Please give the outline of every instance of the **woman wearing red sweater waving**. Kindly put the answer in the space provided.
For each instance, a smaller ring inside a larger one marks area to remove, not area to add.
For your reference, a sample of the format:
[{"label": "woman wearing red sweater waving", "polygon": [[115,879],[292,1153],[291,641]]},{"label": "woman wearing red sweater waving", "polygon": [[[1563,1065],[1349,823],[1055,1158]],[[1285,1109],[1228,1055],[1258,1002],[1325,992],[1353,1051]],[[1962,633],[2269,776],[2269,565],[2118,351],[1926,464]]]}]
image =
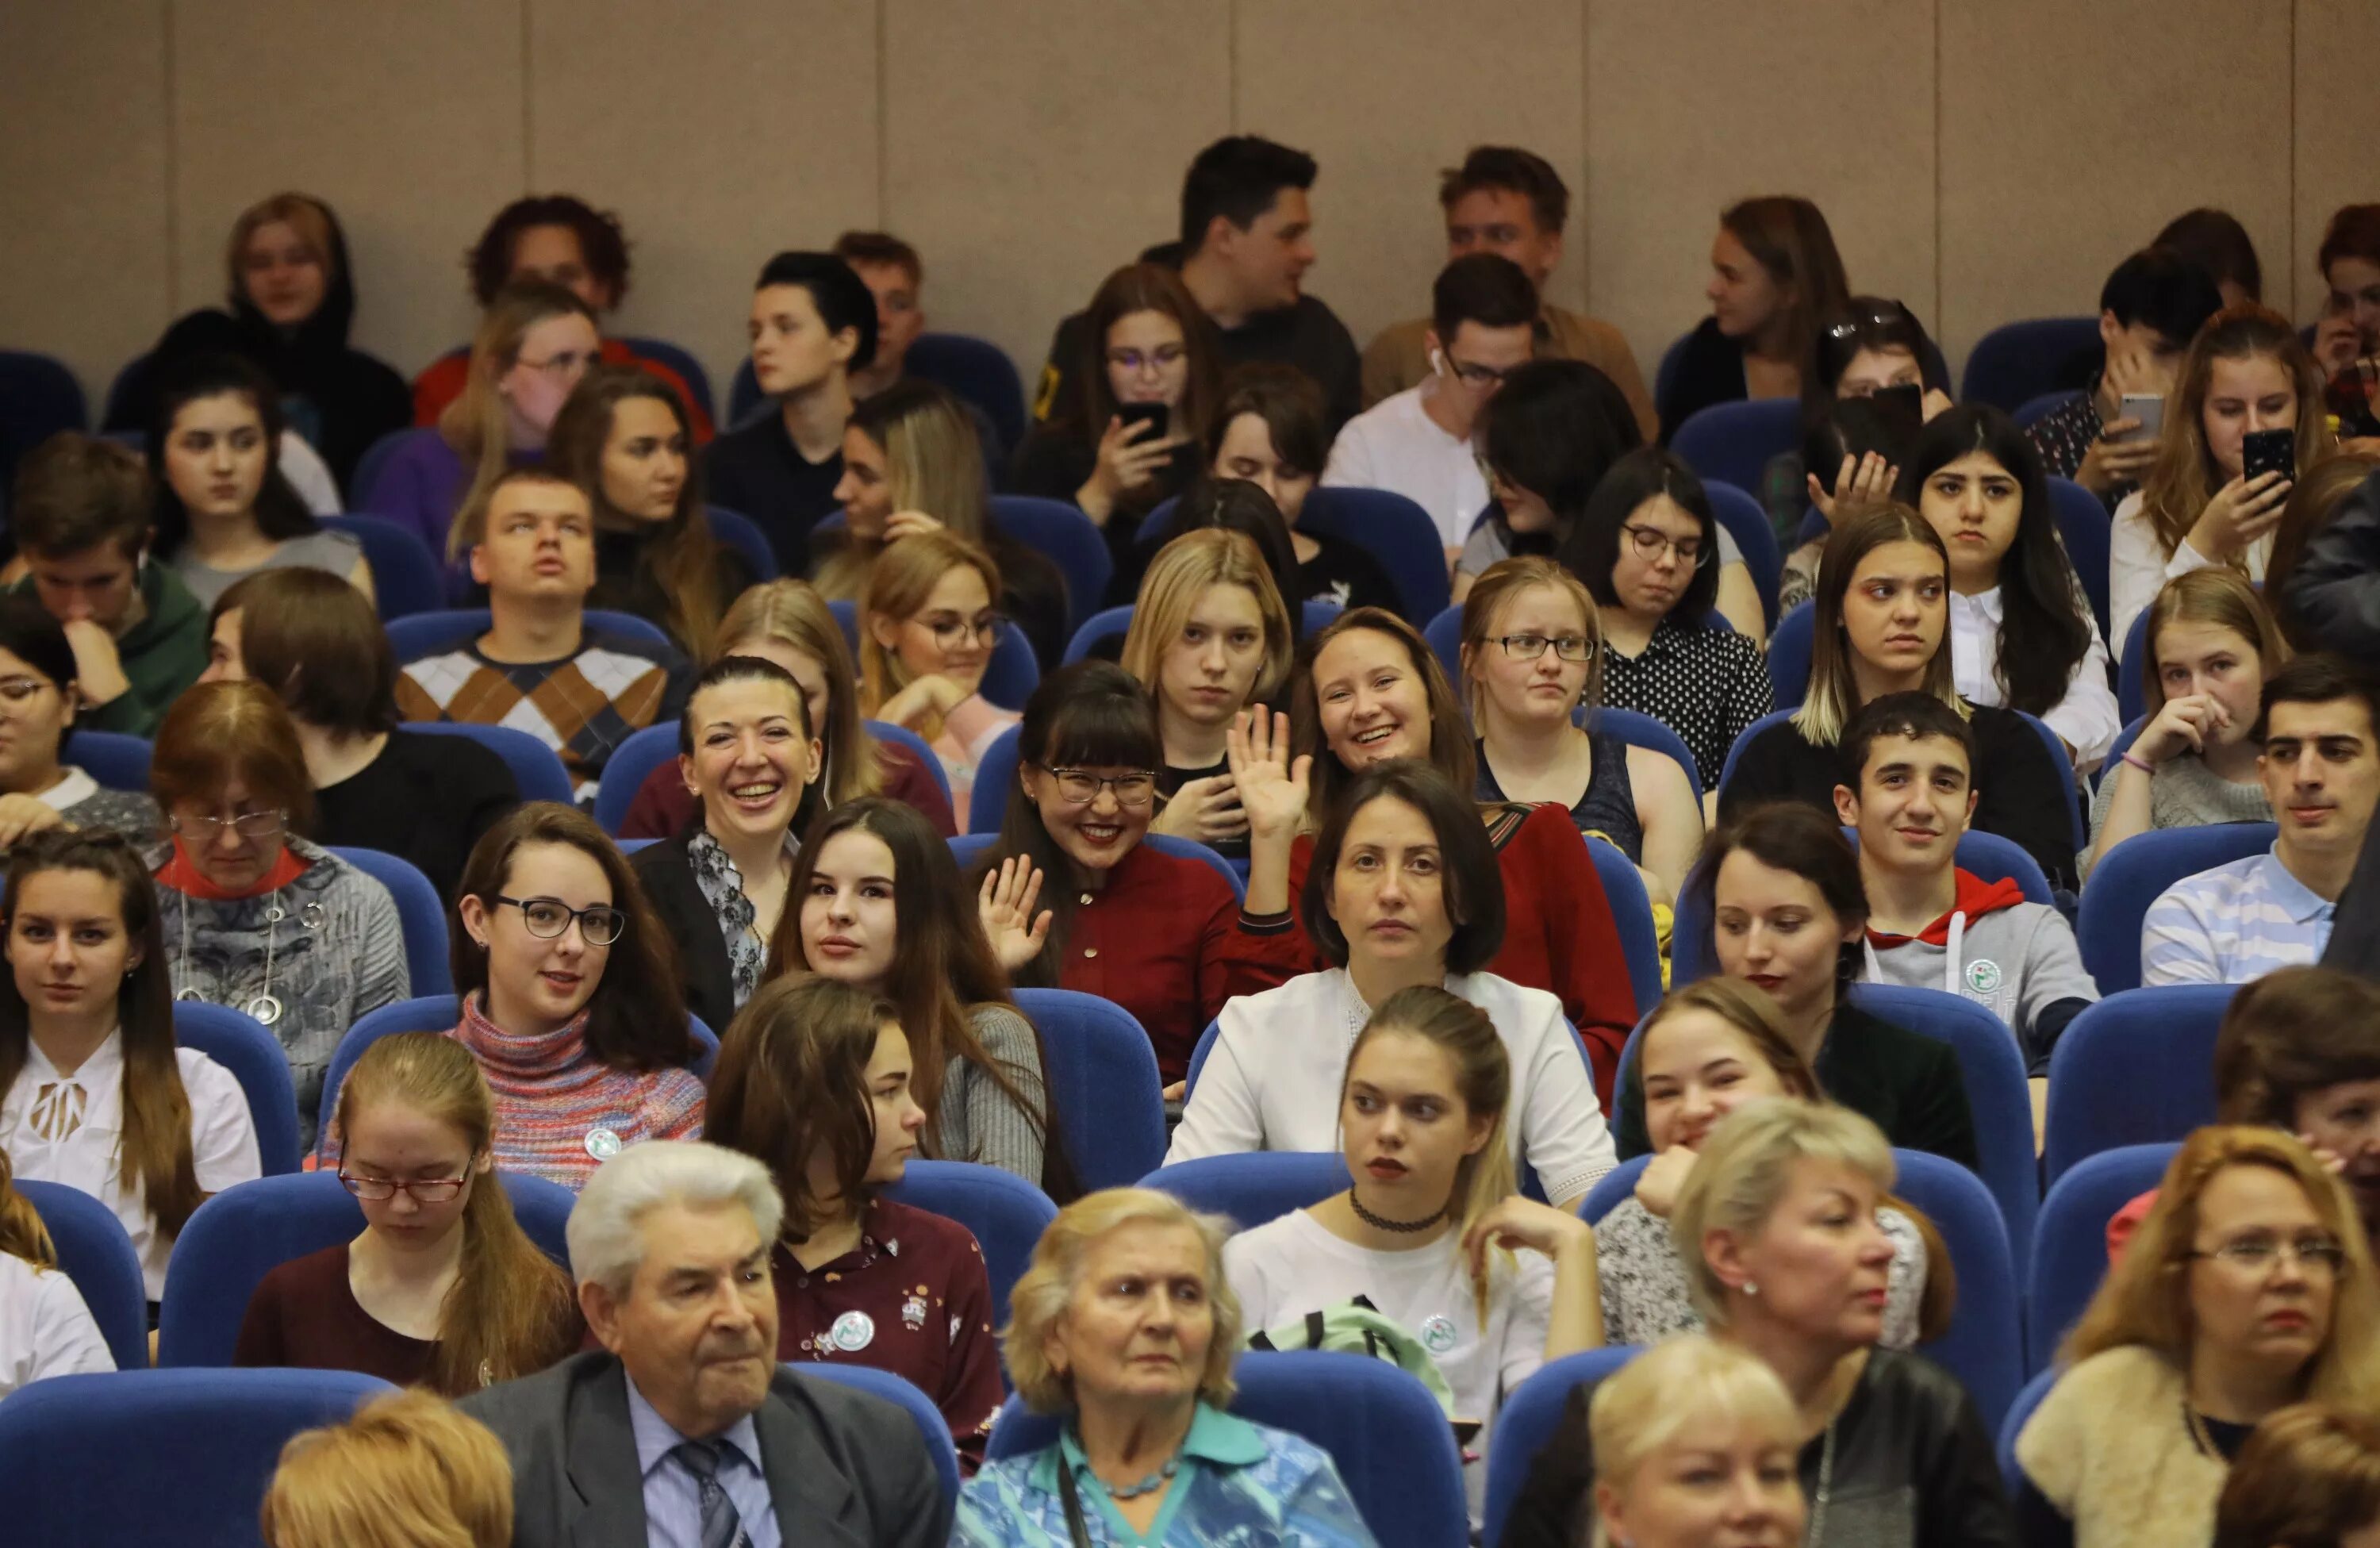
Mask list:
[{"label": "woman wearing red sweater waving", "polygon": [[[1427,761],[1459,791],[1475,788],[1475,748],[1460,704],[1427,645],[1411,627],[1386,610],[1358,607],[1309,639],[1301,669],[1292,678],[1292,715],[1245,715],[1230,736],[1230,766],[1250,828],[1251,872],[1240,927],[1243,935],[1305,940],[1294,908],[1313,850],[1312,827],[1362,771],[1396,757]],[[1499,803],[1481,807],[1505,887],[1508,930],[1488,970],[1519,985],[1553,992],[1587,1044],[1597,1091],[1608,1103],[1620,1051],[1637,1016],[1634,998],[1611,908],[1579,835],[1561,808]],[[1259,993],[1323,965],[1304,960],[1283,975],[1277,949],[1233,954],[1233,992]]]}]

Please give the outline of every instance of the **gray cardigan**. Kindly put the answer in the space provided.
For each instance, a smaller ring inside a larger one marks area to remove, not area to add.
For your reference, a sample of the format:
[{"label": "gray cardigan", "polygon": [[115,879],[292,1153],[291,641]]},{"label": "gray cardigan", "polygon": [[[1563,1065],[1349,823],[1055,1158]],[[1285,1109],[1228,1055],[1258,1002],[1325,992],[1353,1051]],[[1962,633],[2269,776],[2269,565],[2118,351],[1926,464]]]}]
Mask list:
[{"label": "gray cardigan", "polygon": [[[939,1105],[938,1147],[942,1157],[990,1165],[1014,1173],[1038,1188],[1043,1186],[1044,1141],[1038,1115],[1020,1109],[984,1069],[961,1057],[952,1057],[946,1067]],[[1045,1113],[1048,1102],[1036,1031],[1018,1011],[1004,1005],[978,1006],[971,1017],[972,1030],[988,1057],[999,1064],[1010,1081],[1032,1106]]]}]

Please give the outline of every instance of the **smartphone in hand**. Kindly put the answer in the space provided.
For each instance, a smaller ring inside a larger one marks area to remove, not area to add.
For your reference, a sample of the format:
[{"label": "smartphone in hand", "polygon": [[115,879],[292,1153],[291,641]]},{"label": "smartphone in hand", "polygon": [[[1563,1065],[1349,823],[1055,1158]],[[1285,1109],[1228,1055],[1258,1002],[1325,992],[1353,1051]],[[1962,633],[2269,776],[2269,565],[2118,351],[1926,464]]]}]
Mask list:
[{"label": "smartphone in hand", "polygon": [[1124,402],[1118,405],[1117,417],[1127,429],[1137,423],[1151,426],[1150,433],[1133,438],[1135,445],[1161,441],[1166,436],[1169,416],[1167,405],[1160,403]]},{"label": "smartphone in hand", "polygon": [[2293,479],[2296,468],[2294,431],[2286,428],[2247,433],[2242,441],[2243,477],[2251,481],[2266,472],[2278,472],[2285,480]]},{"label": "smartphone in hand", "polygon": [[2119,418],[2130,418],[2139,421],[2139,427],[2121,437],[2126,443],[2156,440],[2161,433],[2165,397],[2160,394],[2127,394],[2120,397]]}]

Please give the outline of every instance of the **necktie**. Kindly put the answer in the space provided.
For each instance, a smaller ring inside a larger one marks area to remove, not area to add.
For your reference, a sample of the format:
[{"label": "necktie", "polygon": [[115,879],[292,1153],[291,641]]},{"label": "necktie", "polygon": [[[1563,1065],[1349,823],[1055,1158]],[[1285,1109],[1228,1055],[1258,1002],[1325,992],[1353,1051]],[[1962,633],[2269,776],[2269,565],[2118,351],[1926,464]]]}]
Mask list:
[{"label": "necktie", "polygon": [[715,1442],[684,1442],[673,1451],[676,1458],[698,1481],[699,1504],[699,1542],[702,1548],[736,1548],[744,1540],[736,1509],[716,1476],[722,1461],[722,1444]]}]

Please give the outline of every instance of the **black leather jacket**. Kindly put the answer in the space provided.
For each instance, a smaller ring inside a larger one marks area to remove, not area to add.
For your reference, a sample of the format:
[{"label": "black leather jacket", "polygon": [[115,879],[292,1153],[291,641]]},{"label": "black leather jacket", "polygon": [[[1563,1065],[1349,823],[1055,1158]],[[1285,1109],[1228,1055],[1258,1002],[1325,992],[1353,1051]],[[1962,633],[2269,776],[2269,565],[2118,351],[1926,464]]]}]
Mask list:
[{"label": "black leather jacket", "polygon": [[2380,655],[2380,473],[2374,474],[2340,501],[2328,519],[2309,535],[2302,555],[2289,576],[2283,578],[2287,606],[2307,637],[2321,648],[2367,662]]}]

